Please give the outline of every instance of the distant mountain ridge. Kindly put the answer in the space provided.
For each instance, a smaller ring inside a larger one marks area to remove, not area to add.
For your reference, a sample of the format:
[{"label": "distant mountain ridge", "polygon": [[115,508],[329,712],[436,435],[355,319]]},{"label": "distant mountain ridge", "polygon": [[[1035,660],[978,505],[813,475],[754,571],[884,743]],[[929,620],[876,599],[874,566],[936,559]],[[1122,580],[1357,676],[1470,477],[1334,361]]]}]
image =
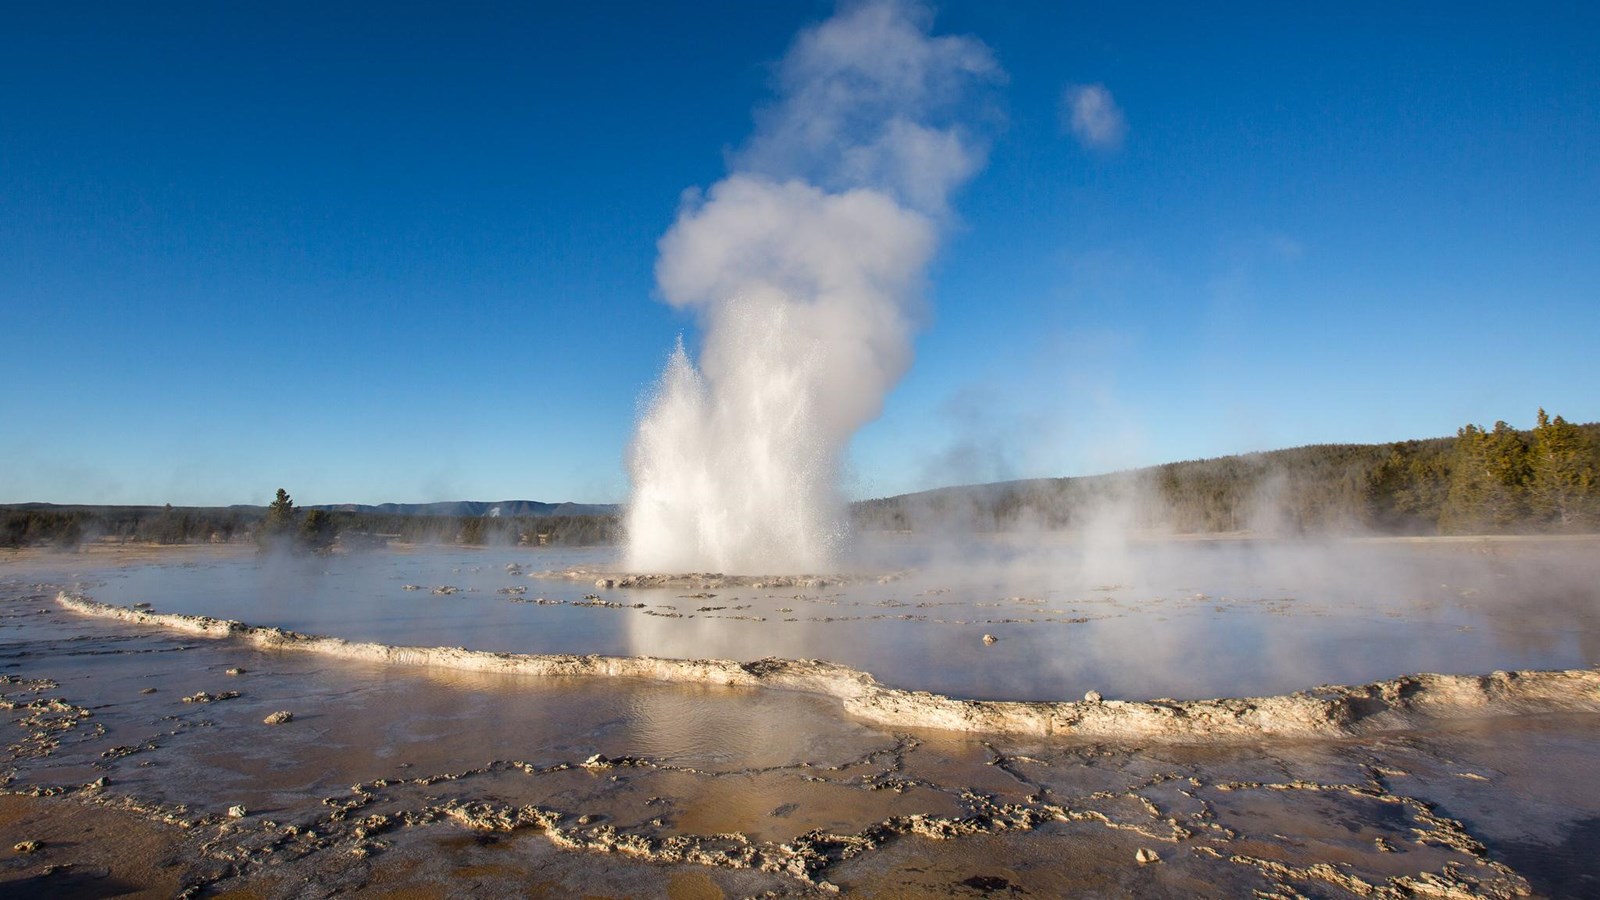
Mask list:
[{"label": "distant mountain ridge", "polygon": [[616,504],[596,504],[565,502],[554,503],[526,500],[504,500],[500,501],[445,501],[426,503],[338,504],[309,505],[303,508],[342,512],[413,516],[496,517],[605,516],[616,516],[621,508]]}]

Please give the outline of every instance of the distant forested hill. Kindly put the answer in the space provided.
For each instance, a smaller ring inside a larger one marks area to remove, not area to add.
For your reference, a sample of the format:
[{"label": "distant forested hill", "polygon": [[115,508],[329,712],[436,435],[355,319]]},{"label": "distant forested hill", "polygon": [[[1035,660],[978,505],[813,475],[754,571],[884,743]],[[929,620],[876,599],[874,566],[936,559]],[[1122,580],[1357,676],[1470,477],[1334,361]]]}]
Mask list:
[{"label": "distant forested hill", "polygon": [[620,508],[614,504],[552,503],[522,500],[499,501],[452,501],[428,503],[388,503],[372,505],[354,504],[315,505],[305,508],[339,512],[347,512],[368,514],[478,517],[615,516]]},{"label": "distant forested hill", "polygon": [[[346,544],[383,542],[390,539],[417,542],[508,545],[525,544],[602,544],[616,541],[618,519],[615,505],[505,501],[498,503],[466,501],[449,503],[289,507],[279,531],[315,529],[321,538],[339,537]],[[245,541],[261,537],[269,506],[211,507],[99,506],[28,503],[0,506],[0,547],[52,545],[71,548],[88,539],[168,544]]]},{"label": "distant forested hill", "polygon": [[[1169,464],[1107,475],[951,487],[851,504],[855,527],[868,530],[963,532],[1104,527],[1190,533],[1247,531],[1278,534],[1360,532],[1425,535],[1596,531],[1600,526],[1600,424],[1573,425],[1539,411],[1535,428],[1520,431],[1498,421],[1492,428],[1465,425],[1456,436],[1373,445],[1321,445]],[[264,534],[297,535],[308,545],[379,543],[390,540],[478,545],[601,544],[619,540],[621,510],[615,505],[512,501],[295,507],[284,494],[285,509],[268,524],[268,507],[77,506],[36,503],[0,506],[0,547],[43,545],[73,546],[92,539],[173,543],[260,540]]]},{"label": "distant forested hill", "polygon": [[1593,530],[1600,526],[1600,424],[1574,425],[1540,412],[1536,428],[1521,432],[1499,421],[1492,430],[1466,425],[1457,436],[1373,445],[1315,445],[1261,453],[1175,463],[1101,476],[1028,480],[942,489],[854,503],[852,516],[859,528],[910,531],[957,530],[1076,529],[1102,525],[1187,533],[1241,532],[1294,533],[1370,531],[1389,534],[1507,533]]}]

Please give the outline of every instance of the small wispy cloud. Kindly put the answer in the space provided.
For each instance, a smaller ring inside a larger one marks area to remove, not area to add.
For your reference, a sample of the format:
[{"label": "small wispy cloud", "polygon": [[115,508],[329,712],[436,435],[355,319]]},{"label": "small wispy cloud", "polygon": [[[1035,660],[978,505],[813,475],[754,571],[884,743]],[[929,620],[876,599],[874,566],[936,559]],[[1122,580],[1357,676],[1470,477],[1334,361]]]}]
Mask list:
[{"label": "small wispy cloud", "polygon": [[1120,147],[1127,129],[1125,117],[1107,88],[1100,84],[1087,85],[1069,85],[1063,93],[1061,107],[1062,123],[1086,149],[1106,151]]},{"label": "small wispy cloud", "polygon": [[1300,259],[1305,255],[1306,249],[1302,242],[1290,236],[1282,234],[1275,234],[1268,239],[1271,249],[1280,259],[1293,262]]}]

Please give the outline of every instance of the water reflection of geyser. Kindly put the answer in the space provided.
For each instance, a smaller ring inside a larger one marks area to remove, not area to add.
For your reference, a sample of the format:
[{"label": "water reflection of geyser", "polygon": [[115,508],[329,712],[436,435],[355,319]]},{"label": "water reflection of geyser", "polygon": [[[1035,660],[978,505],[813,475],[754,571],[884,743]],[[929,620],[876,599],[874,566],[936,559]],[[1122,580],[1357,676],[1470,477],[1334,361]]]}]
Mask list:
[{"label": "water reflection of geyser", "polygon": [[837,482],[841,457],[853,432],[879,414],[884,396],[909,365],[918,289],[935,244],[948,193],[978,170],[983,153],[957,118],[974,82],[999,75],[989,50],[974,38],[930,36],[931,14],[918,4],[887,1],[852,5],[798,37],[778,69],[779,100],[758,116],[758,128],[725,179],[688,202],[661,243],[656,278],[669,303],[696,312],[705,334],[697,365],[679,344],[638,427],[630,458],[633,487],[627,522],[627,566],[634,571],[800,572],[828,569],[846,527]]}]

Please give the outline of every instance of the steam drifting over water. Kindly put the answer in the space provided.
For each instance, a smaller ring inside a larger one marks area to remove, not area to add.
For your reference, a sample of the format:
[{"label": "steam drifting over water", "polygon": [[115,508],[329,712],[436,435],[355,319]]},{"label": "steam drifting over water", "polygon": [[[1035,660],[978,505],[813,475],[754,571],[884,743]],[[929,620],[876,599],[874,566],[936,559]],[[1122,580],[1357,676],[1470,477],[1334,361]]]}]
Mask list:
[{"label": "steam drifting over water", "polygon": [[984,150],[961,122],[977,84],[1003,77],[986,46],[972,38],[930,35],[931,13],[920,5],[892,1],[847,5],[831,19],[801,33],[778,68],[779,98],[757,114],[758,128],[724,180],[687,198],[676,222],[661,241],[656,279],[669,304],[695,312],[705,334],[698,364],[679,341],[640,423],[630,456],[633,490],[627,518],[627,565],[635,571],[815,572],[829,567],[847,528],[837,484],[841,458],[854,431],[880,413],[884,397],[908,367],[922,277],[935,249],[949,194],[982,166]]}]

